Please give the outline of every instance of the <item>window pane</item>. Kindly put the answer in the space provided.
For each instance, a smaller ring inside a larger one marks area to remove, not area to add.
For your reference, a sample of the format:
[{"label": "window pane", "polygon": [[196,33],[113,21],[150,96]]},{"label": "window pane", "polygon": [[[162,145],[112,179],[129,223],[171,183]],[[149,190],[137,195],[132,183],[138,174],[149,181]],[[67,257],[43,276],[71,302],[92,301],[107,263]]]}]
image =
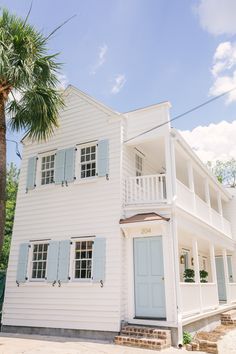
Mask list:
[{"label": "window pane", "polygon": [[90,278],[91,278],[91,274],[92,256],[92,241],[78,241],[80,242],[76,242],[75,249],[75,266],[74,277],[79,279]]},{"label": "window pane", "polygon": [[47,256],[48,244],[36,244],[33,246],[32,263],[32,278],[37,279],[45,279],[47,260]]}]

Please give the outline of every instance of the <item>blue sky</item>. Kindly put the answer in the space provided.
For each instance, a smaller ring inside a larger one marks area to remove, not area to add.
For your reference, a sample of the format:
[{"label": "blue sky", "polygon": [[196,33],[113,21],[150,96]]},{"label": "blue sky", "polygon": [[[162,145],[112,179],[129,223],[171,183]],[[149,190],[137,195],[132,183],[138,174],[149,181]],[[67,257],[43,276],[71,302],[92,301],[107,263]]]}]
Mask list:
[{"label": "blue sky", "polygon": [[[221,84],[222,70],[217,67],[215,76],[211,73],[212,66],[217,63],[214,58],[217,49],[221,43],[229,43],[233,45],[236,32],[235,26],[236,18],[231,18],[233,4],[234,0],[101,0],[70,0],[66,2],[61,0],[34,0],[32,10],[29,21],[38,28],[47,34],[66,19],[75,14],[78,15],[56,33],[50,44],[50,52],[61,52],[60,59],[64,64],[63,69],[63,83],[71,83],[111,107],[118,111],[123,112],[155,103],[168,100],[172,103],[171,116],[179,114],[232,86],[232,81]],[[182,130],[191,130],[200,125],[208,125],[213,122],[217,124],[223,120],[231,122],[235,119],[236,102],[234,96],[229,104],[223,98],[204,108],[175,122],[174,126]],[[31,0],[2,0],[0,5],[21,16],[25,16],[30,6]],[[13,144],[8,144],[8,161],[17,161]],[[20,140],[20,136],[9,132],[7,137]],[[218,6],[221,2],[224,7],[224,11]],[[222,54],[218,59],[221,66]],[[223,68],[228,70],[233,68],[234,62],[230,68]],[[219,4],[214,8],[214,2]],[[230,22],[233,28],[228,28]]]}]

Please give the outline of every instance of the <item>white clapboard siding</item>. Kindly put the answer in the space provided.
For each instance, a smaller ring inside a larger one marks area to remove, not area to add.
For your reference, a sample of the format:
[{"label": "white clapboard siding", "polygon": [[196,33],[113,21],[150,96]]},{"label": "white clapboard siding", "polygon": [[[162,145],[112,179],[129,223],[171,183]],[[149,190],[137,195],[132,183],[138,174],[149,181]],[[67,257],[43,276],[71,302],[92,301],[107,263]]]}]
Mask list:
[{"label": "white clapboard siding", "polygon": [[[66,99],[66,107],[60,115],[60,126],[53,137],[46,142],[30,144],[25,141],[16,210],[6,287],[6,294],[3,313],[3,325],[10,325],[98,330],[118,331],[120,327],[120,302],[121,280],[120,268],[122,236],[118,222],[121,212],[120,178],[121,138],[121,125],[119,117],[114,113],[89,99],[75,89],[69,88]],[[27,282],[17,287],[16,282],[17,261],[19,245],[30,240],[47,239],[59,241],[69,238],[95,235],[106,238],[106,276],[103,289],[99,283],[81,283],[70,280],[60,287],[44,282]],[[25,194],[28,158],[50,150],[66,149],[75,147],[80,143],[109,139],[109,180],[104,177],[98,177],[92,182],[74,182],[68,183],[68,187],[62,187],[58,184],[37,187]]]}]

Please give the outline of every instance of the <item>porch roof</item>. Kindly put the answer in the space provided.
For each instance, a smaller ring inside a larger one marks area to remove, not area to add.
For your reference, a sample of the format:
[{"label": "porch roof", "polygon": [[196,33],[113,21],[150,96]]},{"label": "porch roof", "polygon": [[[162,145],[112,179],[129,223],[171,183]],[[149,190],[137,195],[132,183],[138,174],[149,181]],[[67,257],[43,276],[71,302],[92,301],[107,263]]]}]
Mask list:
[{"label": "porch roof", "polygon": [[127,218],[123,219],[120,220],[120,224],[124,224],[140,222],[157,221],[168,221],[171,219],[162,216],[154,212],[149,212],[151,213],[143,213],[137,214]]}]

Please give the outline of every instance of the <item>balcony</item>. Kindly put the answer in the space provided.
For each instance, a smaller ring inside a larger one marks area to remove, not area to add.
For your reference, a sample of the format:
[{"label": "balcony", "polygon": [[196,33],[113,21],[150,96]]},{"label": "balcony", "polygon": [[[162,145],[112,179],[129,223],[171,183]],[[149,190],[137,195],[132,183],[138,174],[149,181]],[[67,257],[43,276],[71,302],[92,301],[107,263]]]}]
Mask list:
[{"label": "balcony", "polygon": [[214,209],[212,208],[181,182],[177,179],[177,205],[181,207],[187,211],[195,215],[218,230],[222,232],[231,238],[232,237],[231,228],[230,222],[227,220]]},{"label": "balcony", "polygon": [[125,195],[126,205],[145,204],[153,204],[164,203],[167,201],[166,190],[166,178],[165,174],[159,174],[155,175],[150,175],[134,177],[130,177],[126,179]]},{"label": "balcony", "polygon": [[[157,174],[155,175],[149,175],[134,177],[127,177],[125,184],[125,205],[144,205],[163,204],[167,202],[166,174]],[[214,209],[212,208],[204,201],[184,184],[177,179],[176,188],[177,197],[176,204],[190,213],[196,216],[202,220],[225,234],[229,237],[232,237],[230,222],[227,220]]]}]

